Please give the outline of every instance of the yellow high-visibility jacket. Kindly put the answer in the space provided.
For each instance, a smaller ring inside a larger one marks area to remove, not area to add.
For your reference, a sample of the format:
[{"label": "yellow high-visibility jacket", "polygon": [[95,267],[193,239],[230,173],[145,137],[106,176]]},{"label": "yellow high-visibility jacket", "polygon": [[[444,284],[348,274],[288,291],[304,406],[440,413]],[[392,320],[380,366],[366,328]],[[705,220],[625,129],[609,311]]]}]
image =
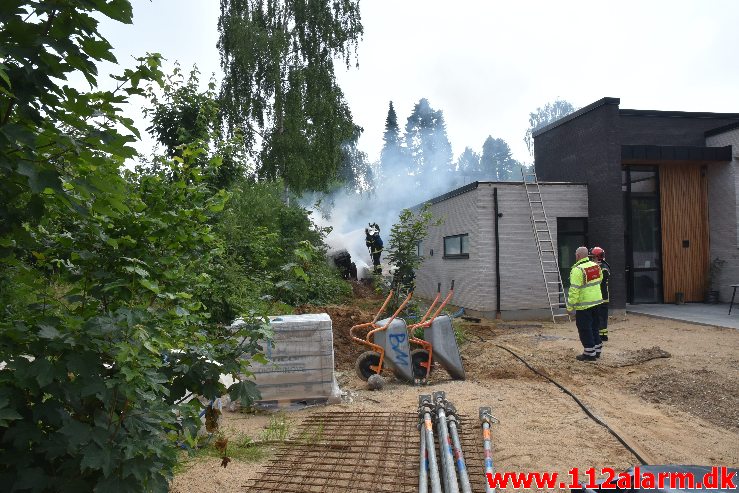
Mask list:
[{"label": "yellow high-visibility jacket", "polygon": [[600,285],[603,279],[603,275],[600,267],[595,263],[587,258],[583,258],[576,262],[573,266],[570,273],[570,285],[567,300],[567,311],[588,309],[604,302],[601,291]]}]

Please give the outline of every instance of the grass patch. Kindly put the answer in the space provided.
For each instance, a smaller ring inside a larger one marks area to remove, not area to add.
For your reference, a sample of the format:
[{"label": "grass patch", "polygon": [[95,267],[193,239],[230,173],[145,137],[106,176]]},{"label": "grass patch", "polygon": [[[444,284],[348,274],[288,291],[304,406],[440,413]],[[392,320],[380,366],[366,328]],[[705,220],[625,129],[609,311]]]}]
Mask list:
[{"label": "grass patch", "polygon": [[[183,473],[198,461],[205,458],[222,459],[224,456],[230,459],[245,462],[256,462],[261,461],[270,456],[271,452],[268,445],[262,445],[254,442],[251,438],[244,434],[240,434],[234,437],[227,439],[223,433],[218,433],[211,438],[200,445],[196,448],[181,452],[178,462],[174,470],[175,474]],[[222,448],[225,440],[225,450]]]},{"label": "grass patch", "polygon": [[283,441],[288,438],[290,431],[291,423],[283,413],[271,415],[269,423],[262,433],[262,441]]},{"label": "grass patch", "polygon": [[174,474],[179,474],[187,470],[196,462],[205,458],[223,459],[224,457],[241,462],[257,462],[263,460],[271,455],[271,448],[281,442],[287,440],[291,430],[291,423],[283,413],[271,415],[269,423],[262,432],[260,438],[256,441],[244,433],[240,433],[235,436],[227,436],[222,430],[208,437],[199,438],[197,447],[181,451],[177,465],[174,470]]},{"label": "grass patch", "polygon": [[468,337],[461,323],[453,319],[453,326],[454,334],[458,347],[468,341]]}]

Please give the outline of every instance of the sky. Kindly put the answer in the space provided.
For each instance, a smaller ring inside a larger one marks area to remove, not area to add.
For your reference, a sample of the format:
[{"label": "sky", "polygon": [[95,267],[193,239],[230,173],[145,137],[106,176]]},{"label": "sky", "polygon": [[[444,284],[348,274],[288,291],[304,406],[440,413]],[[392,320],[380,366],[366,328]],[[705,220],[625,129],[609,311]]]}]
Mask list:
[{"label": "sky", "polygon": [[[402,128],[415,103],[423,97],[443,112],[455,159],[468,146],[479,153],[487,135],[507,140],[517,160],[531,162],[524,140],[529,113],[559,97],[579,108],[607,96],[621,98],[621,108],[739,113],[739,1],[731,0],[550,1],[436,0],[362,0],[360,4],[364,35],[358,46],[358,68],[337,64],[337,78],[357,124],[365,129],[358,146],[374,161],[379,157],[389,101],[393,101]],[[132,57],[159,51],[167,60],[165,67],[170,70],[176,60],[186,69],[197,63],[204,83],[212,72],[219,78],[220,62],[217,46],[218,0],[132,0],[134,11],[133,26],[106,20],[101,23],[101,32],[111,42],[121,67],[101,66],[101,73],[134,65]],[[143,123],[138,102],[129,109],[131,115]],[[138,145],[144,151],[152,146],[151,138]]]}]

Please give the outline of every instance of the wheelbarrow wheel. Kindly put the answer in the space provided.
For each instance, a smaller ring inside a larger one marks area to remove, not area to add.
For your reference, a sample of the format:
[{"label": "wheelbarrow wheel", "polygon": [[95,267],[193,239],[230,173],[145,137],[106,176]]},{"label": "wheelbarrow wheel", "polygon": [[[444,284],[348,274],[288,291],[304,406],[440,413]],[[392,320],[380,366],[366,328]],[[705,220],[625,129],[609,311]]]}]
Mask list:
[{"label": "wheelbarrow wheel", "polygon": [[[418,348],[411,351],[411,358],[413,370],[413,374],[415,378],[421,379],[426,378],[426,368],[421,363],[426,363],[429,359],[429,354],[426,349]],[[429,370],[429,376],[433,369],[432,365]]]},{"label": "wheelbarrow wheel", "polygon": [[373,351],[366,351],[359,356],[355,364],[355,367],[358,375],[364,380],[368,380],[370,376],[377,373],[370,367],[379,365],[380,359],[380,353]]}]

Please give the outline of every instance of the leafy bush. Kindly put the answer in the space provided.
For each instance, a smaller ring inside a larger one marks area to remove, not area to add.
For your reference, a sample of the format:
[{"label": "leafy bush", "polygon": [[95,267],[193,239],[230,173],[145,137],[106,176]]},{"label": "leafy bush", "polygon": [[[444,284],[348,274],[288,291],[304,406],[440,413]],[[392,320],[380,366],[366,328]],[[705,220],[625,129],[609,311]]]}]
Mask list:
[{"label": "leafy bush", "polygon": [[307,303],[316,304],[326,304],[341,301],[349,297],[352,291],[348,283],[340,277],[338,271],[326,263],[325,251],[312,245],[306,241],[302,241],[292,253],[292,261],[283,266],[281,280],[276,283],[278,298],[287,303],[295,305]]},{"label": "leafy bush", "polygon": [[223,218],[216,226],[228,255],[240,268],[241,276],[251,280],[251,296],[246,297],[253,306],[272,306],[273,301],[296,305],[308,303],[323,304],[341,301],[351,293],[350,286],[326,260],[326,246],[323,240],[330,230],[317,227],[312,221],[309,213],[294,200],[289,205],[284,199],[284,191],[280,183],[257,183],[243,180],[233,190]]},{"label": "leafy bush", "polygon": [[[98,91],[96,62],[115,61],[110,44],[97,32],[99,14],[130,24],[133,15],[129,1],[55,2],[0,2],[0,243],[0,407],[0,482],[7,491],[86,491],[109,492],[167,491],[179,444],[194,436],[201,404],[196,399],[186,402],[189,393],[212,396],[227,392],[218,376],[248,374],[248,359],[260,360],[258,343],[269,336],[261,316],[270,305],[264,298],[282,291],[295,302],[331,299],[345,291],[321,256],[323,232],[313,226],[305,210],[284,206],[274,186],[237,181],[228,191],[219,188],[234,182],[239,159],[206,120],[213,115],[213,87],[203,100],[191,85],[166,87],[158,123],[167,128],[167,153],[132,171],[123,171],[123,162],[136,156],[131,144],[140,134],[121,109],[134,96],[147,96],[142,84],[164,84],[160,55],[148,55],[115,78],[119,86],[113,91]],[[252,383],[242,380],[229,389],[232,398],[248,404],[259,395]],[[92,89],[86,93],[62,84],[76,72],[84,76]],[[204,104],[194,119],[183,118],[192,99]],[[235,329],[224,326],[238,314],[248,321]],[[194,121],[194,134],[185,132]]]},{"label": "leafy bush", "polygon": [[[95,13],[131,23],[131,5],[125,0],[113,2],[4,2],[0,8],[3,62],[0,66],[0,180],[0,300],[7,301],[0,327],[0,482],[7,491],[166,491],[176,457],[176,443],[199,424],[197,400],[181,403],[188,391],[210,396],[226,392],[217,377],[222,373],[237,374],[245,371],[246,361],[239,357],[257,352],[257,341],[267,335],[259,325],[246,325],[232,331],[213,324],[199,295],[212,281],[206,268],[219,255],[220,245],[211,224],[229,196],[205,186],[202,169],[194,164],[204,151],[200,146],[184,147],[180,155],[161,160],[161,169],[121,174],[122,163],[135,154],[129,145],[139,133],[119,109],[132,95],[144,95],[141,82],[161,82],[160,57],[154,54],[138,60],[138,66],[116,77],[120,86],[113,91],[96,91],[96,61],[114,60],[110,46],[96,31]],[[74,71],[82,72],[93,88],[90,93],[59,85]],[[248,403],[257,394],[247,381],[232,386],[232,397]]]}]

